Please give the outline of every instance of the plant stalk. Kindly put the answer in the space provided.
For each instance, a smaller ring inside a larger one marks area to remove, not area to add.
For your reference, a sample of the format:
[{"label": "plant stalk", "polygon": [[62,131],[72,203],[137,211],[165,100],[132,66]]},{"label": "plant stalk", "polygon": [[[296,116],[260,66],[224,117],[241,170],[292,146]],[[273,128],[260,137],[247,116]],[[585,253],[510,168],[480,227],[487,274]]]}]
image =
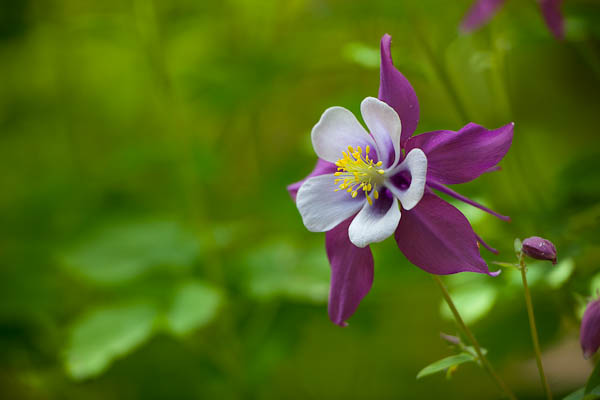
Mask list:
[{"label": "plant stalk", "polygon": [[497,385],[506,395],[506,396],[512,400],[516,400],[517,398],[496,372],[491,364],[483,353],[479,344],[473,334],[464,322],[453,301],[446,287],[440,277],[436,275],[431,275],[437,284],[442,292],[444,298],[449,307],[452,312],[457,323],[475,350],[480,361],[485,370],[487,371]]},{"label": "plant stalk", "polygon": [[525,262],[524,261],[522,253],[519,258],[520,268],[524,289],[524,293],[528,315],[531,334],[533,344],[535,353],[536,361],[541,381],[548,400],[552,400],[552,395],[543,367],[539,342],[532,303],[530,291],[527,283]]}]

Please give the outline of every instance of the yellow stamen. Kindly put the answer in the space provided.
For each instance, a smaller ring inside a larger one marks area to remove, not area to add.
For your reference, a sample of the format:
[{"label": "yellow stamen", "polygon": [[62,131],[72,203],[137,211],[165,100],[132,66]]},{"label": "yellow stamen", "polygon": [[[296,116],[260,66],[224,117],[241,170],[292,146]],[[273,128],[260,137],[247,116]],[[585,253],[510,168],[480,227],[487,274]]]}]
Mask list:
[{"label": "yellow stamen", "polygon": [[369,145],[366,145],[364,154],[362,146],[356,146],[356,149],[349,145],[346,151],[342,152],[342,157],[335,164],[338,168],[334,174],[337,178],[333,181],[337,187],[335,191],[345,190],[355,199],[358,195],[359,190],[364,193],[367,201],[371,206],[373,203],[373,199],[378,200],[379,194],[376,190],[378,186],[383,184],[384,176],[384,172],[381,161],[375,163],[368,155],[371,149]]}]

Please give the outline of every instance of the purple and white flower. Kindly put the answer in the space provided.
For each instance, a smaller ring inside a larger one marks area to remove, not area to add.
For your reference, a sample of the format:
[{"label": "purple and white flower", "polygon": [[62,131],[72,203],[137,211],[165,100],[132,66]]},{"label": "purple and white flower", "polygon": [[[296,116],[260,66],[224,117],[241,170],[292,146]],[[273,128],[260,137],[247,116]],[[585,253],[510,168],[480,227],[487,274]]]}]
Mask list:
[{"label": "purple and white flower", "polygon": [[[475,30],[486,24],[496,13],[507,0],[477,0],[473,5],[463,20],[461,25],[461,29],[466,32]],[[536,0],[539,4],[541,12],[548,28],[557,39],[564,39],[564,20],[560,10],[562,0]]]},{"label": "purple and white flower", "polygon": [[435,131],[412,137],[419,121],[419,106],[416,94],[408,81],[393,65],[390,49],[391,37],[386,34],[381,41],[381,73],[378,99],[369,97],[361,102],[361,112],[367,131],[351,112],[341,107],[327,109],[311,133],[313,147],[319,159],[313,171],[307,178],[287,187],[295,200],[305,225],[312,232],[326,232],[326,249],[332,270],[329,313],[332,322],[343,326],[373,285],[373,259],[369,244],[382,241],[394,234],[398,247],[412,263],[430,273],[442,275],[468,271],[493,275],[479,253],[479,243],[495,252],[476,235],[465,216],[457,209],[433,193],[433,189],[471,204],[504,220],[508,219],[453,191],[445,185],[469,182],[484,173],[497,170],[499,162],[510,148],[513,132],[513,123],[491,131],[472,123],[457,131]]},{"label": "purple and white flower", "polygon": [[361,103],[361,114],[371,134],[365,130],[351,112],[341,107],[333,107],[326,110],[311,134],[314,150],[319,158],[336,165],[337,172],[308,178],[297,191],[296,203],[306,227],[312,232],[327,232],[356,214],[348,228],[349,239],[356,247],[363,248],[372,243],[382,241],[393,234],[401,218],[399,202],[404,210],[410,210],[418,204],[424,195],[427,169],[427,158],[421,149],[413,149],[403,158],[400,147],[401,123],[397,113],[384,102],[370,96]]}]

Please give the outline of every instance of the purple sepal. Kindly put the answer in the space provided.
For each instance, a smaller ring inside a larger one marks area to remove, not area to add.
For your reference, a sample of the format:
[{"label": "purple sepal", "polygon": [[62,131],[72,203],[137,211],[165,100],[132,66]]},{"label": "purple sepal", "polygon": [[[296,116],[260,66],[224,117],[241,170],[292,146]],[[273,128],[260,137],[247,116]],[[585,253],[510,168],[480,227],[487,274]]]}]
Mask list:
[{"label": "purple sepal", "polygon": [[348,229],[353,218],[350,218],[326,233],[326,249],[331,268],[331,283],[328,308],[329,317],[334,323],[340,326],[347,326],[346,320],[355,312],[361,300],[370,290],[372,285],[374,260],[369,247],[360,248],[349,242]]},{"label": "purple sepal", "polygon": [[395,233],[395,238],[399,248],[410,262],[427,272],[438,275],[444,275],[467,271],[483,273],[494,276],[498,273],[490,273],[485,262],[480,256],[477,237],[465,216],[456,208],[432,193],[426,192],[417,206],[409,211],[404,210],[398,227]]},{"label": "purple sepal", "polygon": [[427,185],[431,188],[439,191],[466,203],[470,205],[488,213],[502,220],[506,221],[510,221],[510,217],[502,215],[464,196],[445,186],[432,180],[428,180]]},{"label": "purple sepal", "polygon": [[308,179],[312,177],[321,175],[325,174],[334,173],[337,169],[335,164],[325,161],[319,158],[312,172],[306,177],[300,181],[294,183],[287,186],[287,189],[294,202],[295,202],[297,193],[301,185]]},{"label": "purple sepal", "polygon": [[427,178],[443,184],[459,184],[471,181],[495,167],[502,159],[508,151],[512,143],[514,123],[510,123],[500,128],[493,130],[489,130],[477,124],[469,123],[457,132],[453,131],[437,131],[425,133],[410,138],[406,145],[407,154],[412,148],[420,148],[426,154],[428,162]]},{"label": "purple sepal", "polygon": [[500,253],[499,252],[497,249],[493,248],[484,241],[479,235],[475,234],[478,242],[481,245],[489,251],[496,255]]},{"label": "purple sepal", "polygon": [[464,18],[461,24],[461,30],[465,32],[470,32],[477,29],[488,22],[505,2],[505,0],[478,0],[473,5]]},{"label": "purple sepal", "polygon": [[553,243],[546,239],[539,237],[535,236],[523,240],[522,245],[522,249],[523,253],[532,258],[540,260],[546,260],[551,261],[555,265],[557,262],[557,252],[555,247]]},{"label": "purple sepal", "polygon": [[545,21],[548,27],[555,37],[560,40],[564,39],[564,20],[560,10],[562,0],[539,0],[541,11]]},{"label": "purple sepal", "polygon": [[588,359],[597,351],[600,346],[600,300],[594,300],[588,304],[583,316],[580,333],[580,342],[584,357],[584,358]]},{"label": "purple sepal", "polygon": [[420,112],[419,104],[417,96],[409,81],[394,67],[391,54],[391,35],[385,34],[381,40],[381,56],[379,98],[393,108],[397,113],[401,121],[402,126],[401,139],[401,146],[407,141],[414,132],[418,124]]}]

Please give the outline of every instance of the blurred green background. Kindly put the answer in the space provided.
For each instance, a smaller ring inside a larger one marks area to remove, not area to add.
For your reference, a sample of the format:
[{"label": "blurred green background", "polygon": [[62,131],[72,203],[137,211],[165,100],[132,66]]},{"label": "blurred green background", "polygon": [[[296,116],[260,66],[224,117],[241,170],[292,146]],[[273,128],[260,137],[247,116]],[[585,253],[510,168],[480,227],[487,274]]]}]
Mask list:
[{"label": "blurred green background", "polygon": [[[459,204],[481,236],[502,253],[498,256],[482,251],[488,261],[513,261],[513,238],[539,235],[551,239],[558,247],[560,265],[532,264],[529,273],[548,376],[558,398],[581,386],[593,366],[582,358],[577,339],[582,304],[600,285],[600,131],[600,4],[593,0],[564,0],[568,40],[559,43],[548,33],[534,1],[509,1],[489,26],[471,35],[458,35],[458,24],[472,1],[420,0],[287,0],[166,1],[148,0],[2,0],[0,14],[0,392],[2,399],[365,399],[499,399],[494,383],[474,364],[464,364],[449,381],[441,374],[416,381],[416,373],[429,363],[452,354],[438,332],[458,333],[441,304],[441,296],[428,274],[409,264],[391,240],[373,246],[376,268],[374,286],[345,330],[330,323],[326,309],[329,275],[322,234],[307,233],[284,187],[308,174],[315,160],[308,133],[327,107],[340,104],[357,113],[361,99],[378,94],[379,37],[391,33],[395,63],[414,85],[422,107],[419,131],[458,129],[471,120],[491,128],[516,121],[514,144],[499,171],[455,189],[513,218],[510,224]],[[508,270],[496,278],[467,273],[446,278],[457,303],[502,376],[522,399],[541,399],[519,277]]]}]

